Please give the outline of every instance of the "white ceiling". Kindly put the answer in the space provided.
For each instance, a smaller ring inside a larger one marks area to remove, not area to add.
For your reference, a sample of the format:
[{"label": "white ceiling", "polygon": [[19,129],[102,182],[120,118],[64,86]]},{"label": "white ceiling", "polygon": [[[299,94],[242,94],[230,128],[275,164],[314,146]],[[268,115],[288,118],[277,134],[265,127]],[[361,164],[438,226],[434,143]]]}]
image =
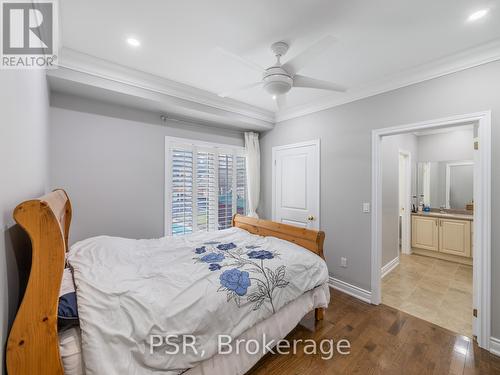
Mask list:
[{"label": "white ceiling", "polygon": [[[320,79],[333,81],[348,86],[353,92],[395,76],[500,38],[500,10],[494,1],[472,0],[274,0],[159,0],[155,1],[119,0],[63,0],[61,5],[62,23],[62,38],[64,46],[99,58],[215,93],[261,79],[258,73],[229,59],[217,51],[217,47],[228,49],[266,67],[274,63],[269,47],[274,41],[285,40],[292,45],[285,61],[326,35],[332,35],[339,41],[317,61],[312,62],[300,73]],[[289,93],[288,106],[293,107],[323,100],[327,97],[341,100],[342,95],[319,90],[295,88]],[[275,103],[261,88],[254,88],[231,98],[265,109],[275,110]],[[483,19],[474,23],[465,22],[469,14],[481,8],[490,8],[490,13]],[[124,40],[132,35],[143,43],[139,48],[131,48]]]}]

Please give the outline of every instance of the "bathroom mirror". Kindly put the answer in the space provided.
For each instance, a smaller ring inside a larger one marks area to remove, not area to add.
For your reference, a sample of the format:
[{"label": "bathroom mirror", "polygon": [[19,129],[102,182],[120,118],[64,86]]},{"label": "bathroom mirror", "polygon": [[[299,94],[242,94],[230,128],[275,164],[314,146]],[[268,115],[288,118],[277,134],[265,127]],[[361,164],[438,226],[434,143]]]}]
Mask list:
[{"label": "bathroom mirror", "polygon": [[440,208],[465,210],[467,205],[472,203],[473,199],[473,172],[474,166],[473,161],[469,160],[463,161],[418,162],[417,171],[417,204],[423,199],[424,205],[430,205],[431,208]]}]

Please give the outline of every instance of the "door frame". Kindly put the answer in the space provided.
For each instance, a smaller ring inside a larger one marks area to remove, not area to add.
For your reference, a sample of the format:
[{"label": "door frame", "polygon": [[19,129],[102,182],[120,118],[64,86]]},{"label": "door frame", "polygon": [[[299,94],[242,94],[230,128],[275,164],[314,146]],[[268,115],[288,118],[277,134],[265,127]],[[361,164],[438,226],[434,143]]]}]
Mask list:
[{"label": "door frame", "polygon": [[272,220],[276,222],[276,153],[279,151],[300,147],[309,146],[315,146],[318,163],[317,174],[316,178],[318,182],[316,196],[317,194],[317,201],[318,213],[317,218],[318,224],[318,228],[321,228],[321,212],[320,197],[321,188],[320,190],[321,178],[321,144],[320,139],[315,139],[313,140],[296,143],[272,147]]},{"label": "door frame", "polygon": [[446,209],[450,209],[450,201],[451,179],[451,167],[462,166],[474,165],[474,162],[469,160],[470,161],[460,161],[449,163],[446,164],[445,191],[445,193]]},{"label": "door frame", "polygon": [[478,311],[477,318],[473,318],[473,331],[480,347],[489,350],[490,346],[491,320],[491,110],[480,112],[379,129],[372,130],[372,186],[371,249],[371,303],[378,305],[381,301],[382,228],[382,202],[381,145],[382,137],[387,136],[425,130],[435,129],[473,123],[477,126],[477,137],[475,141],[479,140],[479,150],[474,151],[474,204],[474,235],[473,244],[474,248],[473,269],[473,305]]},{"label": "door frame", "polygon": [[[412,194],[412,188],[411,184],[412,178],[412,156],[410,151],[399,149],[398,156],[403,155],[405,158],[405,167],[406,173],[405,184],[406,190],[405,195],[407,198],[405,202],[404,209],[404,213],[402,216],[401,231],[402,235],[401,240],[401,252],[404,254],[411,254],[411,232],[410,201]],[[398,178],[398,194],[399,192],[399,180]],[[398,158],[398,162],[401,160]],[[398,257],[399,259],[399,252]]]}]

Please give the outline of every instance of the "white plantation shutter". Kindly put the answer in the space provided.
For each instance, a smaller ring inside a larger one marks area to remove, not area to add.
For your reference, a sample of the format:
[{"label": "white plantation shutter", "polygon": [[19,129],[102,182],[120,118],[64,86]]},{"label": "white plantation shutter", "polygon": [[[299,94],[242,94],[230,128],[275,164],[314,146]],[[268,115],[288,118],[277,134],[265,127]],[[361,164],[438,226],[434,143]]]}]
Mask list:
[{"label": "white plantation shutter", "polygon": [[193,212],[192,208],[193,204],[193,155],[192,151],[179,149],[172,149],[172,184],[171,211],[172,235],[181,235],[193,232]]},{"label": "white plantation shutter", "polygon": [[199,151],[197,153],[196,176],[196,191],[197,189],[196,200],[197,222],[196,229],[199,231],[212,231],[217,229],[217,192],[216,169],[215,153]]},{"label": "white plantation shutter", "polygon": [[231,226],[233,211],[233,155],[223,154],[219,154],[219,173],[218,177],[219,185],[218,229],[224,229]]},{"label": "white plantation shutter", "polygon": [[166,212],[165,217],[167,234],[182,235],[200,231],[211,231],[228,228],[232,223],[232,217],[235,213],[246,214],[247,196],[246,173],[245,169],[246,163],[244,149],[240,148],[228,149],[227,147],[199,142],[170,138],[166,137]]}]

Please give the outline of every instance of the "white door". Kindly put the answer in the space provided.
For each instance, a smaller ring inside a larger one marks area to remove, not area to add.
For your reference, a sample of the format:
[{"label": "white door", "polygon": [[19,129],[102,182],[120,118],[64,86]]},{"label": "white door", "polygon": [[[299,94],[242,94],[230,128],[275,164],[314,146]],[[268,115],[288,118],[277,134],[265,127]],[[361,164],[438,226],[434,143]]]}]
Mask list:
[{"label": "white door", "polygon": [[320,144],[317,140],[303,143],[276,147],[273,150],[273,220],[277,222],[294,225],[311,229],[319,229],[319,207],[320,159]]}]

